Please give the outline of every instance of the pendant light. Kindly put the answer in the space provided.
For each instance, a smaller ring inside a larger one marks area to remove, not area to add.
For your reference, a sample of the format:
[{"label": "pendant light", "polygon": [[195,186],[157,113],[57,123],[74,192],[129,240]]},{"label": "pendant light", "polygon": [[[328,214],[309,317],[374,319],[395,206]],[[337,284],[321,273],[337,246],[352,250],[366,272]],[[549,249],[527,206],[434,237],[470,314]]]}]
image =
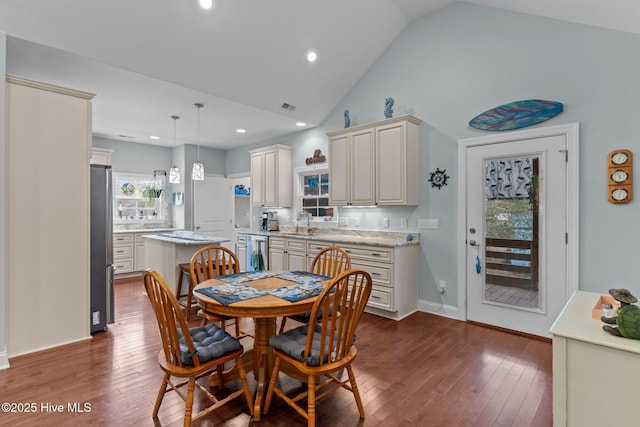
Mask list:
[{"label": "pendant light", "polygon": [[197,112],[197,145],[198,149],[197,154],[197,161],[193,163],[192,176],[192,180],[196,181],[200,181],[204,180],[204,167],[203,163],[199,159],[199,152],[200,148],[199,143],[200,121],[200,110],[203,106],[203,104],[197,103],[193,105],[195,105]]},{"label": "pendant light", "polygon": [[[173,184],[179,184],[180,182],[180,172],[179,167],[175,165],[170,168],[169,175],[169,182]],[[176,143],[176,123],[179,118],[179,116],[171,116],[174,122],[174,137],[173,146],[175,149]]]}]

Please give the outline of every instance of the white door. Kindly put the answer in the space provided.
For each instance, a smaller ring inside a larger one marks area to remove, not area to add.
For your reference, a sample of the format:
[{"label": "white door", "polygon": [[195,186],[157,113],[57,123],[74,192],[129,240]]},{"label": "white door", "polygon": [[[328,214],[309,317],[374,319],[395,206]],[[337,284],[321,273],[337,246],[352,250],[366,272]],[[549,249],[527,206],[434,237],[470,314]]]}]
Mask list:
[{"label": "white door", "polygon": [[[193,181],[194,185],[194,221],[195,229],[198,233],[227,238],[232,239],[233,236],[231,227],[232,219],[232,193],[230,181],[226,178],[210,177],[205,177],[204,181]],[[223,246],[233,249],[233,242],[223,243]]]},{"label": "white door", "polygon": [[468,320],[550,338],[549,329],[577,285],[571,282],[569,271],[568,213],[576,207],[569,206],[568,173],[568,138],[566,134],[533,136],[524,132],[522,137],[495,143],[464,146],[466,163],[466,208],[465,241],[466,307]]}]

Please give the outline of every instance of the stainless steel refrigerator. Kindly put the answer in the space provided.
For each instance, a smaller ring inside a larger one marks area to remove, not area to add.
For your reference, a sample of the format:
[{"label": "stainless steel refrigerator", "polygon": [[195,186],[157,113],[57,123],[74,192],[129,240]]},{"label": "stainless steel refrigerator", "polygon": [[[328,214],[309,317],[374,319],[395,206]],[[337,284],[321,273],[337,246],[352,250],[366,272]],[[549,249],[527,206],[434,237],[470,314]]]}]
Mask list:
[{"label": "stainless steel refrigerator", "polygon": [[90,292],[90,317],[91,333],[107,330],[107,324],[114,322],[114,299],[113,278],[114,274],[113,257],[113,214],[111,166],[97,165],[91,165],[90,186],[91,191],[90,198],[90,251],[90,273],[91,277]]}]

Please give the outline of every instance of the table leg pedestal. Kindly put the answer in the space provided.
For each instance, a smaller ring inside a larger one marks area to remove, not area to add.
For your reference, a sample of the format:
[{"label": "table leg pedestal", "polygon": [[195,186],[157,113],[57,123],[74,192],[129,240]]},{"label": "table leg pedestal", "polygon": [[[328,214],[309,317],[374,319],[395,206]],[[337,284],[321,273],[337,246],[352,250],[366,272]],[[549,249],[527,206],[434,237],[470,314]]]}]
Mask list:
[{"label": "table leg pedestal", "polygon": [[270,377],[274,364],[274,353],[269,344],[269,338],[275,334],[276,328],[276,318],[257,318],[255,325],[255,336],[253,356],[254,360],[254,375],[258,384],[254,405],[254,420],[259,421],[262,413],[262,409]]}]

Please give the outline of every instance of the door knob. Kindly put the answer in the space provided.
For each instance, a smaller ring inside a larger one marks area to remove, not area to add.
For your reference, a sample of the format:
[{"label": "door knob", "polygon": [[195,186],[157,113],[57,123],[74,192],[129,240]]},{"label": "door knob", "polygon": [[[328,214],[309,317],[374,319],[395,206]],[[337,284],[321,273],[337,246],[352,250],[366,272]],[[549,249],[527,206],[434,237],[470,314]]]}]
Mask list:
[{"label": "door knob", "polygon": [[474,240],[470,240],[469,243],[470,246],[478,246],[478,243]]}]

